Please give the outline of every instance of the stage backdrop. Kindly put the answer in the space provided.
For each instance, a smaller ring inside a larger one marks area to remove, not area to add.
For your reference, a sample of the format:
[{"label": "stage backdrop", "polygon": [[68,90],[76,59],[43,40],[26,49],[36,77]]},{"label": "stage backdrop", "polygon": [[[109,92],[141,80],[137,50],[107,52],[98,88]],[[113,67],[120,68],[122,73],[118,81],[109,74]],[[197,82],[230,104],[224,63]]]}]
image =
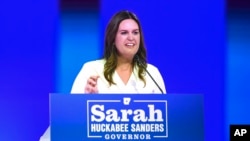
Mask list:
[{"label": "stage backdrop", "polygon": [[1,93],[0,98],[0,140],[9,141],[34,141],[39,139],[49,125],[49,92],[69,92],[74,79],[81,67],[86,61],[100,58],[102,54],[104,30],[110,17],[116,12],[123,9],[127,9],[136,12],[142,23],[148,52],[148,61],[158,67],[164,78],[168,93],[200,93],[205,95],[205,134],[206,140],[226,140],[229,123],[250,123],[249,114],[245,112],[249,106],[248,98],[249,85],[249,43],[248,39],[249,35],[249,18],[247,3],[240,4],[239,0],[230,0],[233,4],[239,6],[232,12],[231,16],[227,16],[225,12],[226,2],[222,0],[209,0],[171,1],[151,0],[147,1],[139,0],[135,1],[129,0],[119,1],[115,0],[89,1],[71,0],[72,4],[68,1],[51,0],[35,1],[1,1],[0,8],[0,82]]},{"label": "stage backdrop", "polygon": [[[225,103],[226,101],[225,109],[226,131],[227,135],[229,134],[229,124],[250,124],[250,115],[248,111],[248,107],[250,107],[249,101],[250,97],[249,93],[250,89],[250,46],[250,1],[238,0],[229,0],[227,4],[227,14],[226,18],[227,30],[226,34],[227,40],[227,56],[226,63],[227,61],[226,72],[226,77],[225,81],[226,83],[226,88]],[[229,136],[226,135],[226,140],[229,140]]]},{"label": "stage backdrop", "polygon": [[196,93],[205,95],[205,136],[206,140],[215,140],[213,139],[223,140],[224,134],[224,80],[226,48],[225,43],[225,4],[223,0],[215,1],[206,0],[204,1],[193,0],[189,1],[160,1],[128,0],[124,1],[106,0],[101,0],[99,6],[99,12],[87,9],[80,4],[76,7],[67,9],[67,5],[62,9],[60,48],[57,53],[59,54],[57,73],[57,92],[70,92],[73,81],[85,61],[100,59],[102,56],[105,29],[109,20],[115,12],[122,10],[129,10],[136,13],[142,24],[148,55],[148,62],[158,67],[163,76],[168,93]]}]

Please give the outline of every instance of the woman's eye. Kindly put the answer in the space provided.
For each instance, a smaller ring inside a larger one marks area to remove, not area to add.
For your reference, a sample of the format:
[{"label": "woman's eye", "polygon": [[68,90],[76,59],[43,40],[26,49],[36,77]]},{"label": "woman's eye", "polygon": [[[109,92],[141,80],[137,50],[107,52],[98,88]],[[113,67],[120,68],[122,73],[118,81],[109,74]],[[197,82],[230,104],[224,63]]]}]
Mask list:
[{"label": "woman's eye", "polygon": [[121,32],[122,35],[124,35],[128,32]]},{"label": "woman's eye", "polygon": [[134,33],[134,35],[140,34],[138,33],[140,32],[136,31],[132,33]]}]

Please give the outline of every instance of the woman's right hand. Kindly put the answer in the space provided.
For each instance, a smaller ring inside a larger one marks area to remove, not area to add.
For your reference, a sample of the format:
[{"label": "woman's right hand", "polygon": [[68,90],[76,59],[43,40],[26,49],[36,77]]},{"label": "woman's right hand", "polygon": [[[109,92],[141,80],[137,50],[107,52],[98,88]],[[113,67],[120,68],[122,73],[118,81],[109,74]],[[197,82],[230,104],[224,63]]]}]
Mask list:
[{"label": "woman's right hand", "polygon": [[99,77],[100,76],[91,76],[87,81],[87,83],[85,87],[85,93],[98,93],[97,82],[97,81]]}]

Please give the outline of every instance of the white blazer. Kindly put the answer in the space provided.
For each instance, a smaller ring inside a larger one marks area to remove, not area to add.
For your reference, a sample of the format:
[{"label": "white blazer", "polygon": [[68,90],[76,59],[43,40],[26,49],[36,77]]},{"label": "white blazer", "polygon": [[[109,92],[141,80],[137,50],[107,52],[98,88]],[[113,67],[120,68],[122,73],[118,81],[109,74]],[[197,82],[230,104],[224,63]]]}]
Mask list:
[{"label": "white blazer", "polygon": [[[137,94],[139,93],[144,94],[161,93],[161,92],[157,86],[146,72],[145,76],[146,84],[144,88],[144,82],[140,80],[137,73],[137,67],[134,68],[133,72],[130,77],[128,83],[125,85],[121,79],[116,71],[114,72],[113,76],[113,80],[116,84],[117,85],[112,84],[111,87],[108,82],[105,78],[103,73],[104,69],[105,60],[103,59],[101,60],[91,61],[84,64],[82,68],[78,74],[73,84],[71,91],[72,94],[80,94],[84,93],[84,89],[88,79],[91,76],[95,76],[99,75],[99,77],[97,81],[97,86],[99,93],[108,94],[119,94],[123,93],[132,94],[132,93]],[[166,94],[166,91],[164,82],[162,77],[158,69],[154,66],[148,63],[147,68],[147,69],[151,75],[155,80],[163,91],[164,94]]]}]

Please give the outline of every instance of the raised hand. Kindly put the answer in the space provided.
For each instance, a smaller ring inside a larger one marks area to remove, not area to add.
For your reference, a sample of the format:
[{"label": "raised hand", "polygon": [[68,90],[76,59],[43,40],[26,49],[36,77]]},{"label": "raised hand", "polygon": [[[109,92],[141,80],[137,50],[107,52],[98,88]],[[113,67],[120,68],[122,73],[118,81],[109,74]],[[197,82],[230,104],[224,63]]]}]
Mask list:
[{"label": "raised hand", "polygon": [[99,77],[100,76],[91,76],[87,81],[87,83],[85,87],[85,93],[98,93],[97,82],[97,81]]}]

